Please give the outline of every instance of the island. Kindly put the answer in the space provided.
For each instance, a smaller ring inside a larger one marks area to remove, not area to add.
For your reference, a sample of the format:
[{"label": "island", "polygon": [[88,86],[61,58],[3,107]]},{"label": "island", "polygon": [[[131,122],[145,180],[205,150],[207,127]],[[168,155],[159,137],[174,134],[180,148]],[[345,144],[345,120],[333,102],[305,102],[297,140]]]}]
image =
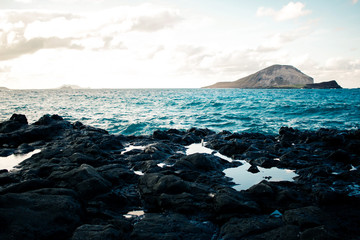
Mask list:
[{"label": "island", "polygon": [[319,83],[309,84],[307,84],[303,87],[306,89],[341,89],[342,87],[334,80],[331,81],[323,82]]},{"label": "island", "polygon": [[90,88],[86,88],[76,85],[72,85],[66,84],[61,86],[57,88],[54,89],[63,90],[73,90],[84,89],[88,89]]},{"label": "island", "polygon": [[337,88],[341,88],[336,82],[335,80],[329,82],[319,83],[315,83],[313,78],[305,74],[298,69],[292,66],[288,65],[273,65],[243,78],[230,82],[219,82],[212,85],[203,87],[204,88],[231,88],[254,89],[303,89],[301,88],[310,89],[318,89]]}]

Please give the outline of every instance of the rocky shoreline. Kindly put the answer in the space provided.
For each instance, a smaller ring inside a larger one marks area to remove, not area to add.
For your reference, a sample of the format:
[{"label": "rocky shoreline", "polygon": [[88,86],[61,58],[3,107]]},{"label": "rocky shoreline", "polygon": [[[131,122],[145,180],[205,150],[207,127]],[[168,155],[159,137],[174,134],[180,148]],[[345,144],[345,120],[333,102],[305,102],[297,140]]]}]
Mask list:
[{"label": "rocky shoreline", "polygon": [[[56,115],[45,115],[33,124],[28,124],[26,116],[14,114],[8,121],[0,123],[0,157],[32,152],[37,149],[41,150],[20,164],[16,171],[0,170],[0,239],[110,239],[278,239],[360,239],[360,130],[344,130],[320,129],[316,131],[301,131],[286,127],[281,128],[278,135],[265,135],[258,133],[233,133],[225,131],[217,133],[210,130],[193,128],[186,131],[172,129],[165,131],[156,131],[150,136],[136,136],[110,135],[107,131],[83,125],[79,122],[71,123]],[[223,170],[244,164],[238,160],[245,160],[252,165],[248,170],[256,174],[260,167],[267,168],[276,167],[294,170],[298,176],[292,181],[273,181],[266,179],[246,190],[236,191],[232,179],[226,177]],[[186,154],[187,145],[203,142],[206,147],[215,150],[209,154],[202,153]],[[216,153],[231,157],[234,161],[219,158]]]}]

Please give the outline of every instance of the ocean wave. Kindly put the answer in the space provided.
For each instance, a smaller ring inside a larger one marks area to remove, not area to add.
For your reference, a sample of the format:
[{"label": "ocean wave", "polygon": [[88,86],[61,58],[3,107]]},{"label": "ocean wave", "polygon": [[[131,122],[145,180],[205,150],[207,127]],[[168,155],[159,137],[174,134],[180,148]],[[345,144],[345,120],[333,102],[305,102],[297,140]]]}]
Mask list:
[{"label": "ocean wave", "polygon": [[67,91],[43,90],[0,91],[0,121],[8,120],[13,113],[26,114],[29,123],[33,123],[45,114],[58,114],[71,121],[80,121],[85,124],[103,128],[112,133],[131,135],[149,134],[158,129],[166,129],[171,128],[188,129],[192,127],[207,127],[215,131],[227,130],[235,132],[242,131],[258,131],[276,134],[281,126],[287,126],[302,129],[317,129],[322,127],[350,129],[359,127],[360,119],[360,89],[325,90],[268,90],[220,89],[128,89],[114,90],[87,90]]}]

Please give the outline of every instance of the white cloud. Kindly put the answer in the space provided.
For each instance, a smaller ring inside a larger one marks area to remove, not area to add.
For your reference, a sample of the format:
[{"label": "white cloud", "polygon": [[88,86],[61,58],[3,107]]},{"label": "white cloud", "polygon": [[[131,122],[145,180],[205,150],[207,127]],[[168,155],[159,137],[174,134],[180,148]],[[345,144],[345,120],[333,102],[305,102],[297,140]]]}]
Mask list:
[{"label": "white cloud", "polygon": [[310,10],[306,10],[305,8],[305,4],[304,4],[300,2],[293,3],[295,2],[289,2],[288,4],[284,6],[279,10],[277,11],[271,8],[259,7],[257,11],[256,15],[260,17],[265,16],[269,16],[273,17],[276,21],[283,21],[293,19],[310,14],[311,12]]},{"label": "white cloud", "polygon": [[[0,61],[20,57],[24,54],[31,54],[43,49],[58,48],[79,49],[83,48],[95,50],[120,48],[118,49],[123,49],[127,48],[125,43],[134,44],[142,33],[149,33],[169,29],[175,26],[184,19],[177,10],[169,9],[146,4],[134,7],[129,7],[125,6],[88,14],[76,15],[68,13],[45,11],[0,11]],[[147,43],[151,40],[147,38]]]},{"label": "white cloud", "polygon": [[32,3],[32,0],[14,0],[15,2],[24,3]]}]

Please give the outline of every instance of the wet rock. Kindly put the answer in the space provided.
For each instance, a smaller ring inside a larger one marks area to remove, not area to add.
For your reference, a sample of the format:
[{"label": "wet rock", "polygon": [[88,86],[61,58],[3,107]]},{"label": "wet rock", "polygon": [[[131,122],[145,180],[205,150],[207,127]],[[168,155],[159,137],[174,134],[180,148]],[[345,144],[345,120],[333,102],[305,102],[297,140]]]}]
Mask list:
[{"label": "wet rock", "polygon": [[251,187],[247,190],[247,192],[256,197],[272,197],[274,196],[274,192],[272,188],[264,182],[261,182]]},{"label": "wet rock", "polygon": [[43,188],[47,188],[51,186],[52,185],[50,181],[42,179],[30,179],[32,180],[23,181],[19,183],[13,184],[9,186],[1,191],[0,190],[0,194],[9,193],[18,193],[30,191]]},{"label": "wet rock", "polygon": [[155,130],[153,133],[152,137],[155,139],[163,140],[167,140],[170,139],[169,135],[164,131],[159,130]]},{"label": "wet rock", "polygon": [[[148,173],[140,177],[139,186],[139,190],[146,207],[150,209],[169,208],[179,203],[183,203],[190,206],[190,207],[184,206],[184,208],[175,206],[175,208],[182,209],[195,209],[191,207],[197,204],[199,203],[189,202],[195,198],[195,196],[202,196],[196,198],[200,199],[200,203],[205,201],[206,197],[202,197],[208,193],[208,189],[199,184],[194,183],[186,181],[177,176],[173,175],[160,175],[157,173]],[[189,196],[189,199],[184,199],[184,196]]]},{"label": "wet rock", "polygon": [[32,146],[26,143],[24,143],[19,146],[18,147],[14,153],[15,154],[25,154],[35,150],[36,149]]},{"label": "wet rock", "polygon": [[250,161],[251,164],[256,166],[260,166],[264,168],[270,168],[275,167],[279,165],[279,161],[273,160],[266,157],[261,157]]},{"label": "wet rock", "polygon": [[26,124],[24,125],[28,124],[28,122],[26,116],[21,114],[13,114],[10,119],[12,121],[19,122],[17,123]]},{"label": "wet rock", "polygon": [[222,147],[219,150],[220,153],[226,156],[228,156],[230,157],[236,154],[241,154],[246,150],[247,150],[249,146],[236,139],[233,140]]},{"label": "wet rock", "polygon": [[1,149],[0,150],[0,157],[6,157],[12,155],[14,153],[14,149],[3,148]]},{"label": "wet rock", "polygon": [[279,131],[279,137],[280,141],[288,143],[290,142],[290,144],[298,139],[298,135],[296,130],[290,127],[281,127]]},{"label": "wet rock", "polygon": [[1,170],[0,177],[0,186],[3,185],[4,185],[8,184],[17,182],[20,180],[15,175],[9,172],[7,171],[9,170],[3,169],[5,170]]},{"label": "wet rock", "polygon": [[69,158],[72,162],[80,164],[87,164],[91,165],[95,163],[96,165],[96,160],[93,156],[84,154],[79,152],[76,152],[69,157]]},{"label": "wet rock", "polygon": [[263,239],[270,240],[298,240],[299,238],[300,230],[298,226],[290,225],[287,225],[280,227],[264,233],[256,235],[243,238],[245,240],[265,240]]},{"label": "wet rock", "polygon": [[131,239],[165,240],[185,239],[190,240],[205,240],[212,239],[215,233],[216,229],[212,223],[204,221],[198,221],[189,219],[183,215],[177,214],[160,214],[150,213],[145,215],[145,217],[134,226],[134,229],[131,235]]},{"label": "wet rock", "polygon": [[122,239],[122,232],[114,227],[113,225],[94,225],[86,224],[77,228],[74,233],[71,239],[74,240],[90,240],[88,239],[95,240],[115,240]]},{"label": "wet rock", "polygon": [[204,137],[208,135],[215,134],[215,132],[206,128],[205,129],[195,128],[190,128],[187,132],[195,134],[195,135],[200,137]]},{"label": "wet rock", "polygon": [[54,122],[55,121],[62,121],[63,119],[63,118],[57,115],[51,115],[47,114],[43,116],[40,119],[34,123],[34,125],[48,125]]},{"label": "wet rock", "polygon": [[231,219],[221,227],[220,234],[221,239],[227,240],[236,239],[242,239],[247,236],[251,235],[255,235],[261,233],[277,228],[283,225],[282,220],[278,218],[271,218],[265,214],[261,216],[257,216],[248,218],[233,218]]},{"label": "wet rock", "polygon": [[214,209],[220,221],[223,221],[224,219],[228,219],[234,216],[242,216],[248,214],[260,213],[260,209],[257,203],[246,197],[246,196],[239,192],[230,188],[226,188],[228,189],[223,189],[216,193],[214,197]]},{"label": "wet rock", "polygon": [[156,173],[148,173],[150,174],[146,174],[140,178],[139,189],[140,187],[140,192],[144,194],[159,194],[163,193],[176,194],[190,191],[191,187],[189,182],[185,181],[178,177],[174,175],[160,175]]},{"label": "wet rock", "polygon": [[347,149],[351,152],[356,153],[354,154],[360,155],[360,141],[358,140],[353,140],[349,141],[349,142],[347,146]]},{"label": "wet rock", "polygon": [[310,206],[306,207],[289,210],[284,213],[283,218],[286,223],[296,225],[304,229],[305,228],[315,227],[321,225],[323,214],[320,208],[313,206]]},{"label": "wet rock", "polygon": [[10,120],[0,123],[0,133],[9,133],[18,130],[24,126],[28,124],[27,120],[25,116],[26,115],[17,114],[13,114],[10,119]]},{"label": "wet rock", "polygon": [[331,153],[328,157],[330,159],[334,161],[346,163],[350,163],[351,162],[351,158],[348,152],[345,151],[341,149],[339,149]]},{"label": "wet rock", "polygon": [[55,172],[49,176],[49,180],[55,182],[60,187],[64,187],[71,188],[77,191],[81,197],[85,199],[89,199],[97,195],[101,194],[110,190],[111,183],[103,178],[96,170],[96,169],[87,164],[83,164],[78,168],[76,168],[70,171],[65,173],[59,172]]},{"label": "wet rock", "polygon": [[[360,130],[347,131],[323,129],[316,131],[302,131],[286,127],[280,129],[278,136],[255,133],[233,133],[224,131],[217,134],[207,129],[194,128],[187,131],[173,129],[155,132],[152,136],[111,136],[107,131],[77,123],[72,124],[58,116],[45,115],[36,124],[28,125],[25,117],[15,116],[0,125],[5,132],[0,132],[0,155],[5,156],[15,153],[25,153],[39,148],[41,152],[22,162],[18,171],[0,171],[0,239],[131,239],[261,239],[352,239],[356,239],[360,232],[359,220],[360,158],[358,148],[360,137]],[[244,191],[237,191],[231,188],[233,183],[224,173],[224,169],[241,165],[238,161],[228,162],[212,154],[199,154],[185,155],[186,145],[203,141],[210,148],[235,159],[245,160],[252,164],[251,171],[256,172],[260,166],[269,168],[274,166],[296,170],[297,176],[294,182],[263,181]],[[146,212],[145,216],[126,219],[122,216],[133,209],[141,209]],[[145,148],[124,152],[124,147],[133,145]],[[283,214],[278,217],[269,216],[276,210]]]},{"label": "wet rock", "polygon": [[247,171],[252,173],[256,173],[260,172],[260,171],[256,165],[251,165]]},{"label": "wet rock", "polygon": [[97,170],[105,179],[109,181],[114,185],[121,186],[130,183],[139,181],[138,180],[139,176],[129,169],[124,167],[123,165],[117,164],[108,164],[110,165],[105,165],[101,167],[97,168]]},{"label": "wet rock", "polygon": [[117,150],[123,149],[124,146],[122,144],[119,138],[112,135],[108,135],[106,134],[96,142],[98,145],[100,149],[108,151]]},{"label": "wet rock", "polygon": [[178,213],[195,215],[198,214],[211,214],[209,210],[211,207],[212,199],[211,195],[205,193],[199,194],[200,193],[194,194],[184,192],[179,194],[166,194],[164,193],[159,196],[158,201],[160,207],[164,210],[168,210],[173,211]]},{"label": "wet rock", "polygon": [[80,203],[72,197],[68,195],[46,195],[34,193],[9,193],[0,196],[0,217],[2,224],[1,223],[0,239],[65,239],[70,237],[74,229],[81,223],[83,214]]},{"label": "wet rock", "polygon": [[217,170],[223,168],[223,164],[226,161],[212,155],[200,153],[196,153],[184,157],[177,161],[174,166],[176,168],[186,168],[196,170],[209,171],[213,170]]},{"label": "wet rock", "polygon": [[318,227],[307,229],[300,234],[300,240],[332,240],[341,239],[336,237],[328,230],[327,230],[325,226],[320,226]]}]

